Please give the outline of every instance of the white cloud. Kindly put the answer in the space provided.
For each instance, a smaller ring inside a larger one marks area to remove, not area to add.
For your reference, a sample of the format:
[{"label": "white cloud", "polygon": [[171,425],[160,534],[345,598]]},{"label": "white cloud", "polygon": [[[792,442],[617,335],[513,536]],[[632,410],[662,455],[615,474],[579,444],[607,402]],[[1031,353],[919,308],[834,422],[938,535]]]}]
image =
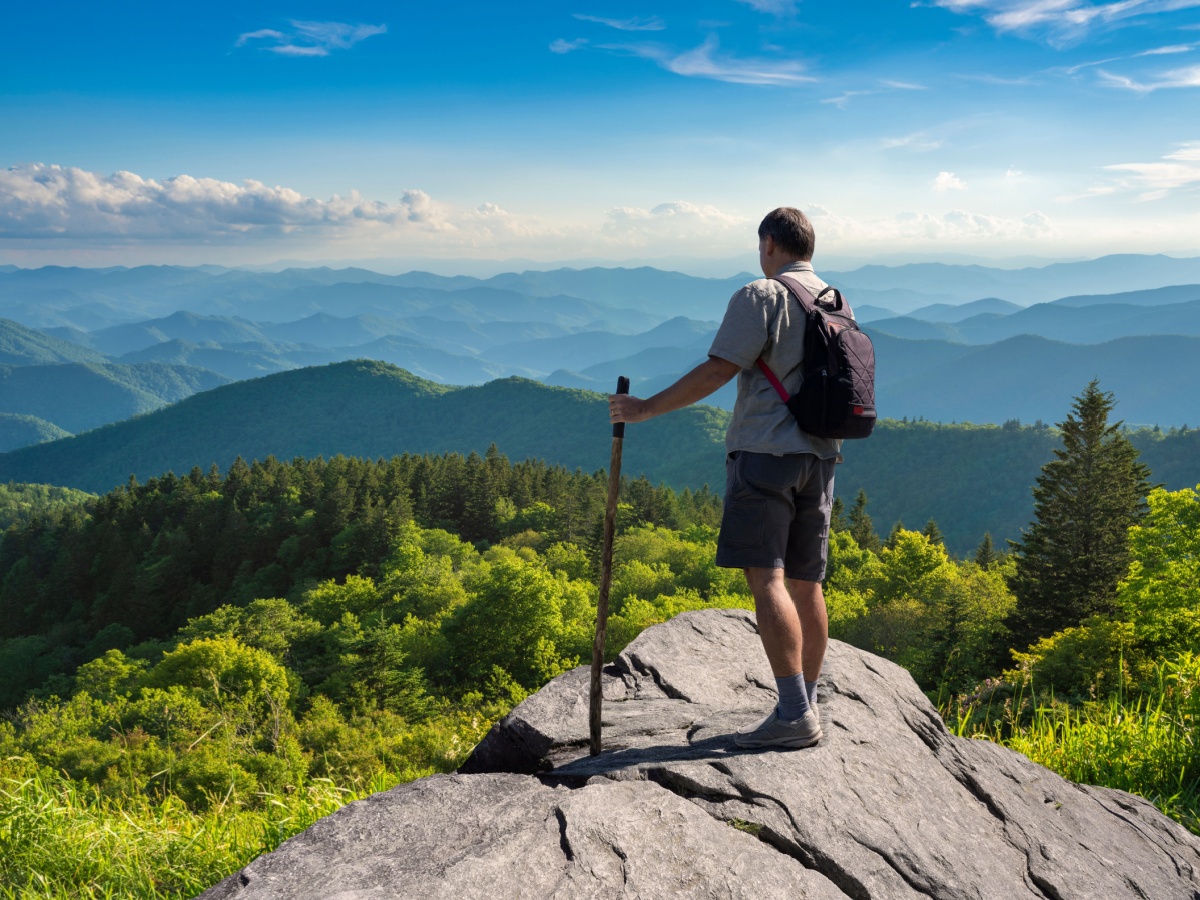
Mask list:
[{"label": "white cloud", "polygon": [[887,87],[900,90],[924,90],[928,89],[924,85],[896,80],[885,79],[880,81],[881,84]]},{"label": "white cloud", "polygon": [[1147,56],[1166,55],[1170,55],[1190,52],[1196,45],[1188,44],[1183,45],[1173,45],[1156,48],[1142,52],[1136,55],[1143,57]]},{"label": "white cloud", "polygon": [[840,109],[845,109],[850,101],[856,97],[867,96],[875,92],[872,91],[852,90],[848,90],[839,95],[821,99],[819,103],[835,106]]},{"label": "white cloud", "polygon": [[881,145],[883,149],[906,149],[916,152],[928,152],[940,148],[943,144],[943,140],[933,138],[924,132],[916,132],[900,137],[883,139]]},{"label": "white cloud", "polygon": [[1200,184],[1200,142],[1187,142],[1175,151],[1164,156],[1162,161],[1145,163],[1124,163],[1105,166],[1107,170],[1126,174],[1128,178],[1125,187],[1142,191],[1138,199],[1153,200],[1161,199],[1176,190]]},{"label": "white cloud", "polygon": [[110,239],[119,241],[222,240],[234,238],[273,237],[302,232],[334,233],[349,230],[416,225],[432,231],[456,228],[447,211],[419,189],[408,191],[394,204],[366,200],[354,192],[324,200],[307,197],[292,189],[246,180],[240,184],[183,174],[157,182],[124,170],[105,177],[82,169],[32,163],[0,171],[0,238]]},{"label": "white cloud", "polygon": [[286,187],[270,187],[253,179],[239,183],[182,175],[156,181],[125,171],[106,176],[76,168],[36,164],[0,169],[0,248],[55,249],[71,254],[89,248],[99,251],[193,255],[220,247],[221,255],[253,253],[254,246],[290,254],[296,248],[318,247],[327,253],[339,246],[382,253],[428,252],[434,256],[512,254],[557,258],[613,252],[725,253],[753,243],[753,222],[711,206],[678,199],[648,208],[628,207],[583,213],[571,221],[555,221],[532,215],[513,213],[490,201],[467,208],[439,200],[421,189],[409,189],[396,201],[371,201],[354,192],[322,201]]},{"label": "white cloud", "polygon": [[730,237],[745,238],[746,243],[750,242],[752,234],[749,219],[726,213],[710,205],[699,205],[684,201],[672,201],[655,206],[649,210],[636,207],[620,207],[609,210],[606,222],[601,230],[604,237],[615,243],[638,246],[654,243],[678,244],[678,251],[694,251],[697,246],[725,244]]},{"label": "white cloud", "polygon": [[795,60],[740,59],[717,54],[719,40],[714,35],[695,49],[679,53],[655,44],[625,45],[610,45],[606,49],[630,52],[637,56],[653,60],[666,70],[685,77],[697,77],[738,84],[785,86],[812,82],[817,79],[805,74],[805,65]]},{"label": "white cloud", "polygon": [[935,0],[935,5],[960,14],[978,14],[999,33],[1014,32],[1043,38],[1053,45],[1063,45],[1077,43],[1098,27],[1122,27],[1132,24],[1138,18],[1183,10],[1200,6],[1200,0],[1122,0],[1098,4],[1083,0]]},{"label": "white cloud", "polygon": [[749,6],[756,11],[780,17],[794,16],[796,14],[797,0],[739,0],[737,1]]},{"label": "white cloud", "polygon": [[657,17],[642,18],[638,17],[627,19],[614,19],[576,13],[573,18],[584,21],[601,24],[623,31],[660,31],[666,28],[665,23]]},{"label": "white cloud", "polygon": [[274,29],[261,29],[239,35],[234,47],[242,47],[252,43],[269,42],[264,48],[270,52],[285,56],[314,57],[328,56],[331,51],[350,48],[369,37],[386,33],[387,25],[353,25],[335,22],[319,22],[291,20],[291,31],[286,32]]},{"label": "white cloud", "polygon": [[902,212],[892,216],[864,220],[838,214],[824,207],[816,206],[806,210],[814,225],[819,241],[852,244],[886,244],[893,247],[941,243],[974,244],[985,245],[1001,241],[1015,241],[1051,238],[1057,234],[1052,220],[1038,210],[1019,218],[989,215],[957,209],[941,214],[917,212]]},{"label": "white cloud", "polygon": [[587,39],[580,38],[572,41],[567,41],[564,39],[558,39],[549,45],[550,51],[557,54],[566,54],[578,49],[587,44]]},{"label": "white cloud", "polygon": [[951,172],[945,171],[941,171],[931,182],[934,191],[943,192],[953,190],[957,191],[966,190],[967,186],[958,176]]},{"label": "white cloud", "polygon": [[1101,83],[1111,87],[1115,87],[1142,93],[1148,93],[1162,89],[1200,87],[1200,65],[1160,73],[1156,80],[1144,81],[1137,81],[1129,77],[1100,70],[1099,74]]}]

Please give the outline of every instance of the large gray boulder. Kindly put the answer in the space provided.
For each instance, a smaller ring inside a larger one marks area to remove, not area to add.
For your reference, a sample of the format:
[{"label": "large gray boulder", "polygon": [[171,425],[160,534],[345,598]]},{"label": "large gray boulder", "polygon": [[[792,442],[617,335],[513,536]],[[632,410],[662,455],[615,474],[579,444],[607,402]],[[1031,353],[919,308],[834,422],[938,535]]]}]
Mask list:
[{"label": "large gray boulder", "polygon": [[945,898],[1079,900],[1200,898],[1200,841],[1139,797],[1114,790],[1076,785],[995,744],[952,736],[905,670],[874,656],[832,641],[821,681],[820,712],[825,738],[813,749],[740,752],[731,741],[734,728],[761,715],[774,701],[773,684],[750,613],[706,609],[644,631],[605,672],[604,754],[587,755],[588,670],[583,666],[553,681],[495,726],[457,775],[424,779],[345,807],[208,891],[204,898],[457,898],[550,897]]}]

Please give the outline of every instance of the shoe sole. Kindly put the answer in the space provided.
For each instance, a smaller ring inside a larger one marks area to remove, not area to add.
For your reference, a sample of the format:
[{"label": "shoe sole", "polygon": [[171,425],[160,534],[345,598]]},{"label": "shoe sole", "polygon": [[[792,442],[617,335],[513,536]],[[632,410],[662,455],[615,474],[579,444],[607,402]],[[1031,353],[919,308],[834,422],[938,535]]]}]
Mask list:
[{"label": "shoe sole", "polygon": [[735,745],[742,749],[780,748],[785,749],[802,749],[816,745],[823,737],[823,733],[819,732],[815,735],[802,738],[759,740],[743,741],[735,738]]}]

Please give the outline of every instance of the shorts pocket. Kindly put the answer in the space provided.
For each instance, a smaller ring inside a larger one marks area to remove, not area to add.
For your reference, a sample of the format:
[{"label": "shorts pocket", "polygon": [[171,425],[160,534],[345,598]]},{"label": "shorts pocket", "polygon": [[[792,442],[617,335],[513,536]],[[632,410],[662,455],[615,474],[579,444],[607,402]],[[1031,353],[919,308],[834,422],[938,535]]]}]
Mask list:
[{"label": "shorts pocket", "polygon": [[741,549],[761,546],[764,542],[767,504],[762,500],[734,500],[725,510],[721,526],[720,542],[731,549]]},{"label": "shorts pocket", "polygon": [[797,479],[795,457],[776,456],[768,454],[754,454],[747,457],[740,473],[742,484],[769,494],[780,494],[795,485]]}]

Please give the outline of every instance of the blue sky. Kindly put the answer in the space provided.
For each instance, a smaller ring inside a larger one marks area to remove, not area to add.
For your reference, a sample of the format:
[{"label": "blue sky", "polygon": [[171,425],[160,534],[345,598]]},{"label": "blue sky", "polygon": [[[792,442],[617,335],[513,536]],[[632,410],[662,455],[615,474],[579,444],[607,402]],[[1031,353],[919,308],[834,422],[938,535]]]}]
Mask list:
[{"label": "blue sky", "polygon": [[782,0],[707,0],[685,3],[602,2],[467,4],[55,4],[9,8],[0,42],[0,263],[263,262],[280,258],[605,259],[753,259],[754,227],[764,211],[784,203],[808,210],[817,228],[819,258],[844,259],[1076,258],[1124,251],[1200,255],[1200,0],[944,0],[839,4]]}]

